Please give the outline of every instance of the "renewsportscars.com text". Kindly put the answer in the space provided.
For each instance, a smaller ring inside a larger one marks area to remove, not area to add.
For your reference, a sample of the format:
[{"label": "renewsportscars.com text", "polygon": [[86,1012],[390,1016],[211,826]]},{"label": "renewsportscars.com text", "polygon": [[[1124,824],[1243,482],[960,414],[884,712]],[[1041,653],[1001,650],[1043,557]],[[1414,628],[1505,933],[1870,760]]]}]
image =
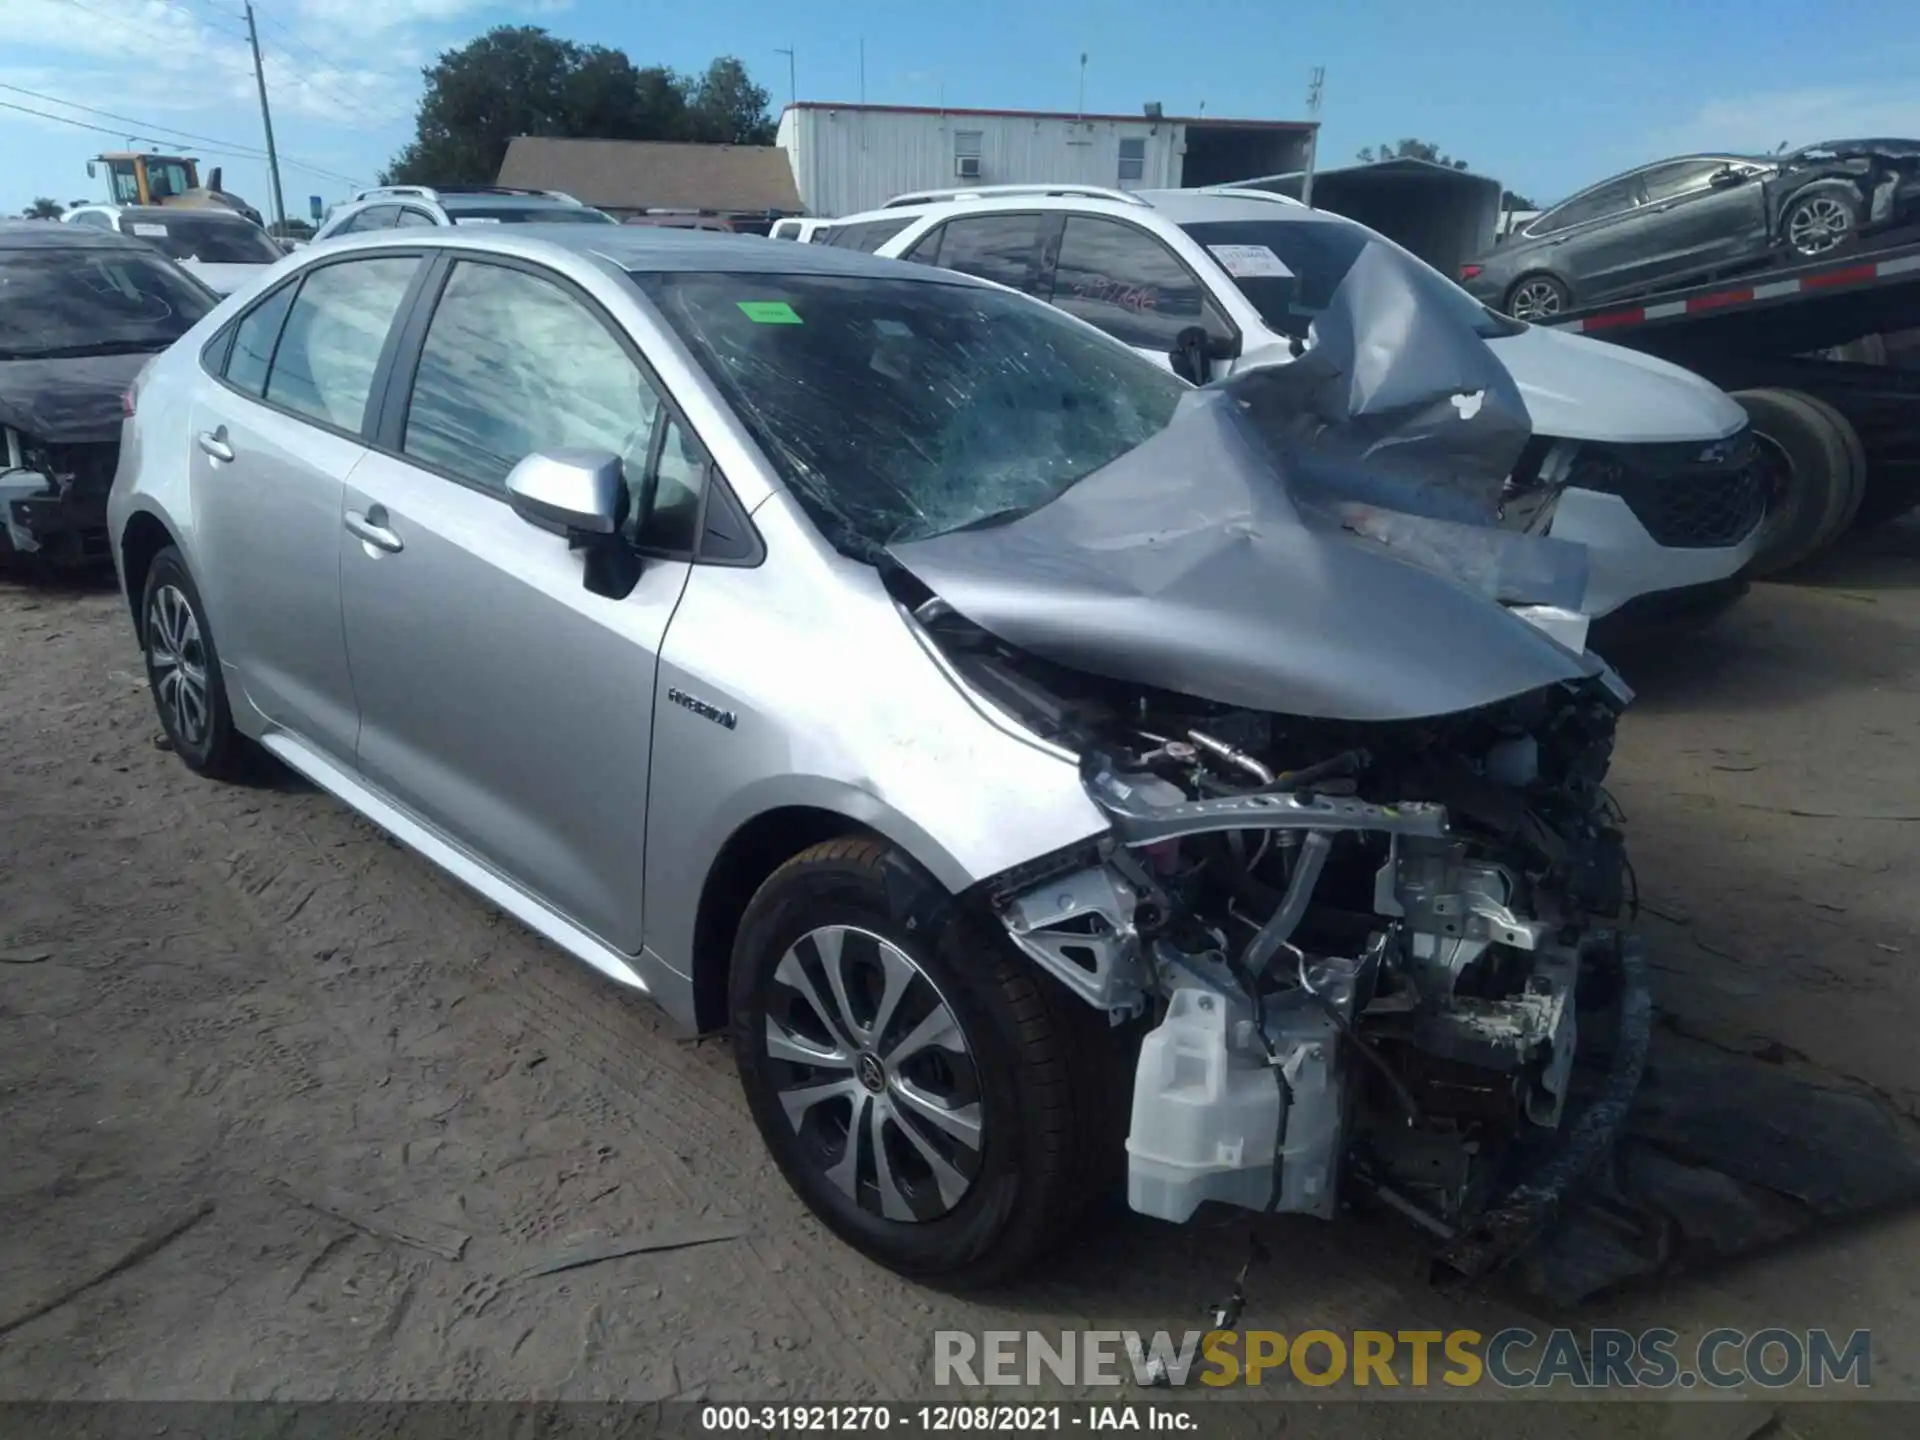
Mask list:
[{"label": "renewsportscars.com text", "polygon": [[1554,1329],[1543,1333],[1514,1326],[1488,1335],[1473,1330],[1235,1331],[1142,1332],[1122,1330],[935,1332],[933,1373],[935,1386],[1099,1385],[1248,1386],[1289,1383],[1383,1388],[1441,1386],[1459,1390],[1491,1385],[1507,1389],[1728,1389],[1746,1386],[1869,1387],[1873,1365],[1870,1331],[1718,1328],[1685,1343],[1674,1329]]}]

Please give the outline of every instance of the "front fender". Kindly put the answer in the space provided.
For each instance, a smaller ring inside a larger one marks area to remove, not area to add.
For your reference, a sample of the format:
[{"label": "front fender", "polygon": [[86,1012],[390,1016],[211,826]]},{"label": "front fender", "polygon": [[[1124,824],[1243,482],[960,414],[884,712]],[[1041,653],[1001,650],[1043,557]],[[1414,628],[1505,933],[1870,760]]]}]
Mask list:
[{"label": "front fender", "polygon": [[770,558],[757,568],[695,566],[662,647],[653,727],[644,903],[647,946],[683,974],[691,966],[698,899],[716,859],[739,827],[774,810],[799,807],[841,816],[894,842],[954,894],[1005,870],[1104,833],[1109,825],[1081,782],[1076,758],[989,716],[937,663],[872,568],[810,549],[777,498],[754,513]]}]

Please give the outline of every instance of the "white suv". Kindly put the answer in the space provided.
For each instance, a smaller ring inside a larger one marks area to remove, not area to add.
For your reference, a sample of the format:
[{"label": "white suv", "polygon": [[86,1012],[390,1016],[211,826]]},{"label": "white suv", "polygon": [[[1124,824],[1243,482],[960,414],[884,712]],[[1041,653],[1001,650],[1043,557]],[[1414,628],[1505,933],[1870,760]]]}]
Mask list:
[{"label": "white suv", "polygon": [[[1310,328],[1365,245],[1392,243],[1366,227],[1267,192],[1224,188],[1125,192],[1077,186],[1004,186],[902,195],[882,210],[836,219],[824,243],[961,270],[1045,299],[1193,379],[1216,379],[1244,366],[1287,362],[1305,348]],[[1691,372],[1628,350],[1498,316],[1432,268],[1407,255],[1431,281],[1430,304],[1451,308],[1484,339],[1517,382],[1535,434],[1509,487],[1559,490],[1548,534],[1587,546],[1590,572],[1581,613],[1595,619],[1638,599],[1643,610],[1739,593],[1737,577],[1757,548],[1765,509],[1765,479],[1739,404]],[[1209,335],[1209,376],[1191,375],[1175,357],[1176,337],[1197,325]]]},{"label": "white suv", "polygon": [[333,208],[313,237],[314,243],[341,235],[395,228],[514,223],[618,223],[609,215],[561,192],[500,187],[439,188],[403,185],[378,187],[358,192],[351,201]]}]

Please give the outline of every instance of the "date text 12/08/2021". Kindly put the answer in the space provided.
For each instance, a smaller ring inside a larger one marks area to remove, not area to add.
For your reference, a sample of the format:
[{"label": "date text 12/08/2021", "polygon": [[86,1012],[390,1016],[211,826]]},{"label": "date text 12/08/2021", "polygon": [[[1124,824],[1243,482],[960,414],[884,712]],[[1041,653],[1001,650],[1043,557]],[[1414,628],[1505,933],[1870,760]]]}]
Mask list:
[{"label": "date text 12/08/2021", "polygon": [[929,1435],[952,1433],[1053,1433],[1131,1431],[1193,1434],[1200,1428],[1196,1415],[1181,1407],[1140,1404],[1012,1405],[970,1404],[889,1405],[707,1405],[700,1410],[700,1428],[706,1432],[847,1434],[870,1433]]}]

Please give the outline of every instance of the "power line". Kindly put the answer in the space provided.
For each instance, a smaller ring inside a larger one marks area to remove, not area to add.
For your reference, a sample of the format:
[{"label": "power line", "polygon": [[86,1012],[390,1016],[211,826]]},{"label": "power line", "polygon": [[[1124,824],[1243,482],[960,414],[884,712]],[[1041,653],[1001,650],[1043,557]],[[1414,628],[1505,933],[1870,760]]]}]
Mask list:
[{"label": "power line", "polygon": [[[165,135],[139,137],[170,145],[178,143],[175,137],[223,149],[227,153],[242,154],[250,158],[261,159],[267,158],[264,150],[242,144],[89,106],[1,81],[1,89],[105,118],[117,120],[148,130],[165,131]],[[309,172],[333,178],[347,184],[360,185],[360,180],[287,156],[288,163]]]},{"label": "power line", "polygon": [[[7,101],[0,101],[0,107],[40,118],[115,137],[169,146],[177,145],[178,141],[163,134],[132,133],[127,130],[97,125]],[[363,186],[363,180],[283,156],[287,166],[356,187]],[[234,155],[247,159],[264,160],[265,151],[225,141],[207,141],[208,148],[214,153]],[[49,97],[35,96],[63,105],[70,103]],[[142,125],[147,129],[158,129],[143,122],[129,122]],[[32,94],[10,85],[3,88]],[[104,115],[108,112],[89,111]],[[183,136],[187,132],[174,132]],[[82,110],[88,107],[73,106]]]},{"label": "power line", "polygon": [[[178,35],[164,35],[142,24],[136,24],[128,16],[105,13],[79,0],[61,0],[65,4],[151,42],[170,44],[180,39]],[[336,93],[308,79],[300,81],[320,96],[343,108],[358,109],[361,114],[383,126],[403,123],[401,119],[383,120]],[[247,36],[243,30],[216,25],[182,8],[172,0],[161,0],[167,7],[196,24],[246,44]],[[212,0],[201,0],[202,4]]]},{"label": "power line", "polygon": [[[197,24],[244,38],[241,31],[223,26],[215,25],[195,14],[186,10],[174,0],[158,0],[164,7],[178,13]],[[210,0],[198,0],[202,5],[231,22],[239,17],[211,5]]]},{"label": "power line", "polygon": [[[260,44],[276,59],[291,67],[293,83],[304,88],[320,99],[361,118],[375,127],[385,129],[407,124],[411,117],[398,111],[383,113],[335,88],[331,82],[323,84],[311,74],[301,74],[300,67],[305,63],[277,42],[263,36]],[[336,70],[340,69],[337,62],[325,61],[323,56],[323,62]],[[349,124],[349,128],[365,131],[367,126]]]},{"label": "power line", "polygon": [[[329,86],[323,86],[311,77],[302,77],[301,83],[335,103],[351,109],[382,126],[404,124],[409,117],[397,114],[387,117],[356,99],[350,99]],[[292,29],[265,11],[256,11],[258,22],[272,31],[277,31],[289,42],[330,70],[340,71],[342,62],[326,55],[307,42]],[[300,64],[283,42],[270,39],[262,41],[269,49],[277,50],[290,64]]]},{"label": "power line", "polygon": [[[84,3],[80,0],[62,0],[67,4],[98,19],[117,26],[151,42],[169,44],[181,38],[176,34],[168,37],[142,24],[136,24],[127,16],[104,12]],[[210,29],[218,29],[195,17],[188,16],[196,22]],[[229,32],[240,38],[238,31]],[[178,8],[171,5],[170,0],[166,0],[170,8]],[[188,13],[180,10],[183,15]]]}]

